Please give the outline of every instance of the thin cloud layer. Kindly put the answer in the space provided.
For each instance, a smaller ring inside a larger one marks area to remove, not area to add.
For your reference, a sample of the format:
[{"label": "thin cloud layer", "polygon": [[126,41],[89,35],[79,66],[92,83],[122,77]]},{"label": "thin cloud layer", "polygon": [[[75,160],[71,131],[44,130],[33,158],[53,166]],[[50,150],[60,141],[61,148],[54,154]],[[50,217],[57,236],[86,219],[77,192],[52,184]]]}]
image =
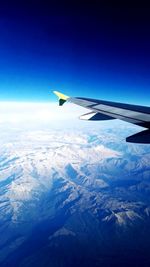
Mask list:
[{"label": "thin cloud layer", "polygon": [[[82,113],[83,111],[84,110],[80,108],[70,104],[65,105],[63,108],[59,107],[57,103],[41,103],[11,102],[1,102],[0,105],[0,123],[27,123],[27,122],[31,123],[32,122],[36,124],[37,123],[43,122],[47,123],[49,122],[61,120],[65,121],[71,119],[79,117]],[[84,111],[85,113],[85,108]]]}]

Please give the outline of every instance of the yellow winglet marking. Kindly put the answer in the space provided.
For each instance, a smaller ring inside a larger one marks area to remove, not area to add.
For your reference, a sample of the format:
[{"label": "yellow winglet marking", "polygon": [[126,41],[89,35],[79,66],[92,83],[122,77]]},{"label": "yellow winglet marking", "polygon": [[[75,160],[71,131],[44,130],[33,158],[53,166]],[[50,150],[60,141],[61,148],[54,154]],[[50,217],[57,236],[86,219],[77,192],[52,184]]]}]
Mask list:
[{"label": "yellow winglet marking", "polygon": [[66,100],[70,97],[68,96],[67,96],[57,91],[53,91],[53,92],[59,99]]}]

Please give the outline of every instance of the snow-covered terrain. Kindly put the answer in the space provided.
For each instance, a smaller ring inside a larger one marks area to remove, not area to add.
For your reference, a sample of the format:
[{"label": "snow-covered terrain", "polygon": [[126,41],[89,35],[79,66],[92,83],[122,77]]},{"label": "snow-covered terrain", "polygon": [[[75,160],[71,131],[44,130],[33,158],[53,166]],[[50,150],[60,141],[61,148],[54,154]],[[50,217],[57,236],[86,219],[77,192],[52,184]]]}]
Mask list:
[{"label": "snow-covered terrain", "polygon": [[[48,120],[43,122],[42,117],[37,116],[35,121],[29,116],[32,110],[28,111],[29,115],[22,120],[20,115],[16,120],[8,121],[9,113],[1,118],[0,129],[0,234],[0,258],[1,266],[49,266],[74,266],[82,262],[83,266],[100,266],[100,264],[107,266],[107,259],[112,258],[113,266],[121,266],[122,259],[131,257],[132,265],[137,259],[136,251],[140,251],[142,259],[148,260],[147,256],[150,246],[150,232],[148,227],[150,220],[150,147],[146,145],[127,144],[124,137],[136,131],[136,127],[129,126],[125,123],[114,122],[110,125],[106,123],[102,125],[98,123],[71,121],[69,116],[63,120]],[[118,265],[114,258],[118,253]],[[46,114],[41,109],[40,114]],[[131,256],[129,251],[133,252]]]}]

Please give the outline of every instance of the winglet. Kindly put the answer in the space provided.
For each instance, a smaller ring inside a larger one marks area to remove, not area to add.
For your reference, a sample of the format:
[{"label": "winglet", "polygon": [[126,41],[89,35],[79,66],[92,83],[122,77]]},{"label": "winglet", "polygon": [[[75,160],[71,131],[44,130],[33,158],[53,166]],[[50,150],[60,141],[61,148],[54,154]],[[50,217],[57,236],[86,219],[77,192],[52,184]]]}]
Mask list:
[{"label": "winglet", "polygon": [[61,106],[66,102],[69,97],[70,96],[67,96],[57,91],[53,91],[53,92],[59,99],[59,105]]}]

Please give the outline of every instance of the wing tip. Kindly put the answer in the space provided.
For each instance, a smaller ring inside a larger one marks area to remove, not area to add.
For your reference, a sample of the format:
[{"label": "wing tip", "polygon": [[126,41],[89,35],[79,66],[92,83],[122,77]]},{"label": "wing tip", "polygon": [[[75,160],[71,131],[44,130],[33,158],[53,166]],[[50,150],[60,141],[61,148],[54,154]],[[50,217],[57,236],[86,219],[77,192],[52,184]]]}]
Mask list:
[{"label": "wing tip", "polygon": [[70,97],[62,93],[57,91],[53,91],[53,92],[59,99],[66,100]]},{"label": "wing tip", "polygon": [[65,95],[60,92],[56,91],[53,91],[54,94],[58,97],[59,101],[59,106],[61,106],[66,102],[69,97],[70,96]]}]

